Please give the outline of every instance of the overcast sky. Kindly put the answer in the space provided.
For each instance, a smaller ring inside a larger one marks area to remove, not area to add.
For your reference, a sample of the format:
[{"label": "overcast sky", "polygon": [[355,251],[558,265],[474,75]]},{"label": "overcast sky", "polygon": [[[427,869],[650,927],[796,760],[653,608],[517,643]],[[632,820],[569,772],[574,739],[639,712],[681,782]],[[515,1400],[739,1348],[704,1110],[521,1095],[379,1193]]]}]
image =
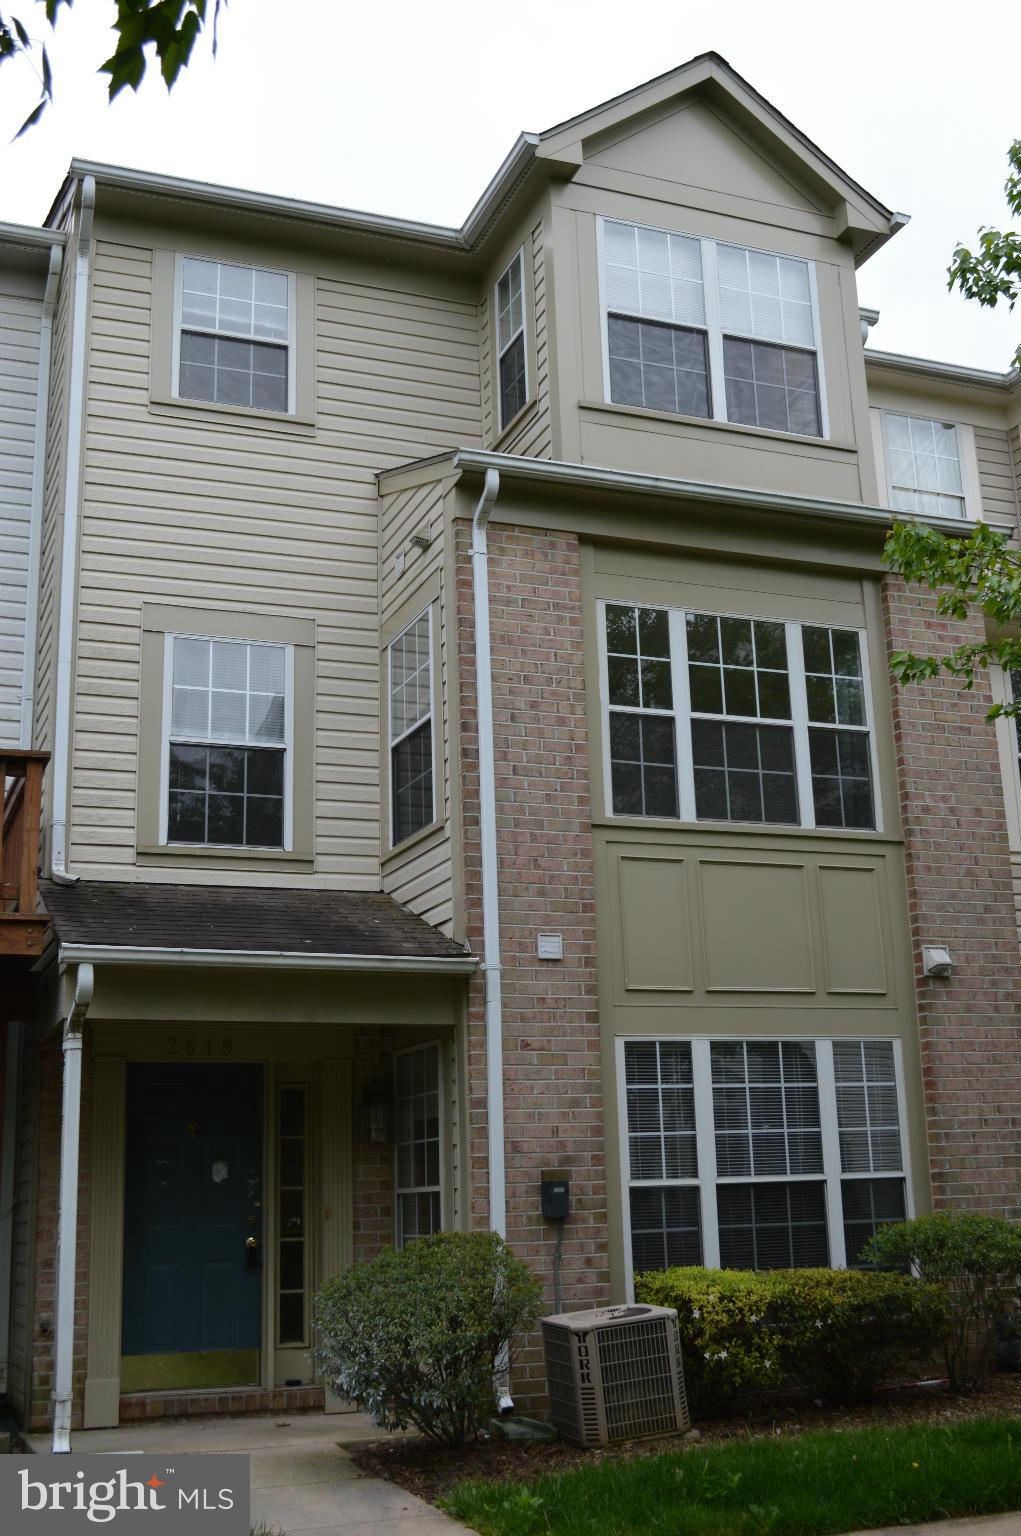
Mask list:
[{"label": "overcast sky", "polygon": [[[110,52],[108,26],[115,0],[76,0],[73,13],[62,12],[52,55],[58,98],[41,125],[13,144],[7,142],[35,102],[38,87],[21,65],[5,65],[0,84],[0,220],[41,222],[72,155],[445,224],[460,224],[521,129],[541,130],[706,50],[714,48],[850,174],[889,207],[909,213],[913,222],[859,272],[859,301],[883,312],[872,343],[879,348],[996,369],[1007,367],[1021,328],[1002,308],[993,314],[946,292],[945,270],[957,239],[972,240],[978,225],[1008,220],[1002,193],[1008,143],[1021,132],[1021,6],[998,6],[992,26],[979,24],[988,13],[939,0],[861,0],[853,6],[785,0],[688,5],[679,0],[532,0],[512,6],[479,0],[228,0],[215,64],[204,46],[169,98],[155,73],[136,98],[127,93],[110,109],[92,68]],[[42,12],[41,0],[13,0],[25,21]]]}]

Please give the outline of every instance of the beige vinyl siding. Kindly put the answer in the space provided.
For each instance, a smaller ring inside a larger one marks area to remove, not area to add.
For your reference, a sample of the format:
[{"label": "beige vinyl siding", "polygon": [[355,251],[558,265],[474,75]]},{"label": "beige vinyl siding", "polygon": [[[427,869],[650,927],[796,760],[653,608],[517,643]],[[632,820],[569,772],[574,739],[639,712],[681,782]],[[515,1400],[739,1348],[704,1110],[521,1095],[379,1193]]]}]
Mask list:
[{"label": "beige vinyl siding", "polygon": [[1010,438],[1007,432],[976,426],[974,430],[975,443],[984,516],[991,520],[1017,522],[1017,504]]},{"label": "beige vinyl siding", "polygon": [[38,392],[41,306],[37,299],[0,293],[0,744],[18,745],[22,723],[27,582]]},{"label": "beige vinyl siding", "polygon": [[549,388],[549,364],[545,273],[543,239],[543,227],[540,222],[532,230],[530,240],[534,294],[535,377],[529,381],[529,393],[535,400],[535,404],[526,414],[520,426],[501,444],[501,451],[525,456],[552,458],[552,439]]},{"label": "beige vinyl siding", "polygon": [[[317,637],[315,882],[378,889],[380,836],[379,775],[377,471],[480,438],[477,311],[475,303],[428,291],[429,278],[395,272],[388,287],[331,275],[317,278],[317,430],[314,435],[275,430],[273,423],[228,424],[183,406],[163,413],[148,409],[152,252],[147,246],[99,240],[96,246],[81,565],[71,860],[76,872],[132,877],[135,871],[135,815],[141,602],[147,600],[315,619]],[[286,883],[286,874],[243,872],[228,860],[202,859],[204,877]],[[185,857],[139,870],[140,878],[193,879],[197,865]]]},{"label": "beige vinyl siding", "polygon": [[1010,450],[1013,485],[1017,504],[1021,510],[1021,426],[1015,424],[1009,429],[1008,438]]},{"label": "beige vinyl siding", "polygon": [[[439,676],[441,704],[442,784],[437,786],[437,812],[442,811],[441,827],[389,853],[389,805],[383,806],[383,889],[445,933],[452,934],[454,917],[451,829],[453,820],[449,702],[451,653],[448,641],[448,596],[444,565],[445,546],[444,497],[452,484],[451,480],[412,486],[381,497],[380,556],[381,617],[389,638],[393,629],[392,616],[399,612],[408,619],[432,598],[438,605],[434,635],[439,634]],[[412,533],[428,534],[431,541],[427,550],[419,551],[408,544]],[[405,553],[405,570],[398,576],[393,559],[399,550]],[[389,747],[384,710],[381,737],[381,750],[388,755]]]}]

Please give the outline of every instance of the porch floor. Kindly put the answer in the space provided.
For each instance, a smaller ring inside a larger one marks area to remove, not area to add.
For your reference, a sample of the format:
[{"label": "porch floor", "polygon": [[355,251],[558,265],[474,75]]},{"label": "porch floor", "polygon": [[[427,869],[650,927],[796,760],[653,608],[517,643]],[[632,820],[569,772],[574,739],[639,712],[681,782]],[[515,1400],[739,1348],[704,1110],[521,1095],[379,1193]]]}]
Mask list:
[{"label": "porch floor", "polygon": [[[254,1527],[262,1522],[287,1536],[437,1536],[467,1530],[432,1506],[384,1480],[362,1475],[343,1447],[382,1436],[366,1413],[326,1414],[311,1413],[285,1417],[277,1415],[143,1422],[110,1429],[73,1432],[72,1451],[79,1454],[102,1452],[241,1452],[251,1456],[251,1519]],[[34,1452],[49,1453],[49,1434],[31,1434],[25,1437]]]}]

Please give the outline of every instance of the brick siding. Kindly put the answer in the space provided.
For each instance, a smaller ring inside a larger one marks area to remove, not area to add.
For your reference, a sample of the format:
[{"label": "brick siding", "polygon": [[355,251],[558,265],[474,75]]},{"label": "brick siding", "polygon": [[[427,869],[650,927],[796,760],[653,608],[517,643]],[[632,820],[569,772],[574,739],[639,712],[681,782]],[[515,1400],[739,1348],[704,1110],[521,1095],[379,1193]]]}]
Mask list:
[{"label": "brick siding", "polygon": [[[936,1204],[980,1208],[1021,1219],[1021,966],[996,732],[984,715],[993,702],[984,676],[969,693],[951,679],[894,689],[893,722],[899,784],[933,1192]],[[936,655],[981,636],[981,618],[957,624],[935,616],[933,595],[908,589],[898,577],[884,581],[884,612],[889,649]],[[922,945],[946,945],[955,965],[950,978],[926,978],[922,973]]]},{"label": "brick siding", "polygon": [[[604,1132],[596,970],[595,883],[590,801],[579,541],[572,535],[493,526],[489,533],[494,737],[500,879],[508,1238],[514,1249],[542,1278],[551,1311],[554,1223],[543,1221],[539,1210],[541,1169],[566,1169],[571,1179],[572,1215],[565,1232],[562,1284],[565,1309],[606,1303],[609,1287]],[[456,527],[457,623],[467,933],[475,953],[483,952],[482,927],[473,602],[469,525]],[[489,1223],[484,982],[480,975],[470,983],[468,1026],[468,1102],[470,1162],[470,1225],[485,1228]],[[546,1396],[541,1351],[531,1339],[518,1357],[513,1388],[519,1406],[540,1405]],[[564,939],[564,961],[537,961],[537,932],[558,931]]]}]

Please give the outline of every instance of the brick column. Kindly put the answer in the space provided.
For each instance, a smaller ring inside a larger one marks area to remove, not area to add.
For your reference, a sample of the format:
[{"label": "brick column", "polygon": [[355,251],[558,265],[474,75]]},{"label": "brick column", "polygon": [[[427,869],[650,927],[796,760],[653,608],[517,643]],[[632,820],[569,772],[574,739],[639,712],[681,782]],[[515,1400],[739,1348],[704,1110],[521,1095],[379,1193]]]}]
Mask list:
[{"label": "brick column", "polygon": [[[575,536],[491,525],[489,533],[495,766],[501,915],[508,1241],[543,1280],[551,1309],[554,1223],[544,1222],[539,1210],[541,1169],[566,1168],[571,1178],[572,1214],[565,1232],[562,1285],[565,1310],[603,1304],[609,1299],[604,1132],[596,968],[595,879],[591,821],[579,546]],[[482,951],[482,928],[473,606],[469,524],[456,525],[457,623],[467,933],[476,954]],[[484,982],[477,976],[469,988],[468,1079],[471,1224],[488,1226]],[[519,1404],[545,1394],[541,1356],[533,1341],[520,1357],[514,1385]],[[535,938],[541,930],[563,934],[564,960],[538,961]]]},{"label": "brick column", "polygon": [[[984,715],[993,702],[984,676],[970,693],[949,678],[893,690],[893,715],[933,1191],[936,1204],[988,1210],[1021,1219],[1021,961],[996,733]],[[883,586],[888,649],[938,655],[982,635],[981,617],[956,624],[936,615],[934,597],[888,577]],[[950,978],[926,978],[922,973],[922,945],[943,944],[950,950],[955,967]]]}]

